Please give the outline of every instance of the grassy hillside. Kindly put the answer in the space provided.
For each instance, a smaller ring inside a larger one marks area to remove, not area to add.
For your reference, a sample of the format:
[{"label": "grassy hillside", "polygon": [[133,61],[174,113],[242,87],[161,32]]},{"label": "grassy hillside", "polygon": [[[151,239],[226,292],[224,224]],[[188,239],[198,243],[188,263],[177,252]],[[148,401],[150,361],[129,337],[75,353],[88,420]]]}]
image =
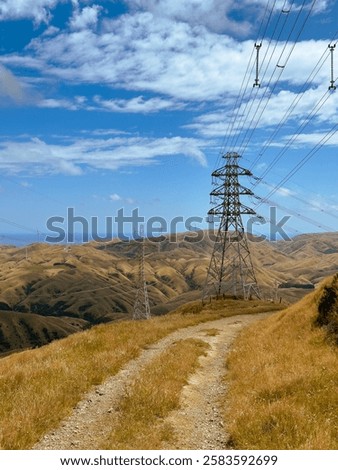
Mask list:
[{"label": "grassy hillside", "polygon": [[80,319],[65,317],[46,317],[35,314],[14,312],[0,311],[0,356],[13,352],[25,349],[42,346],[54,340],[63,338],[69,335],[85,329],[88,325],[87,321]]},{"label": "grassy hillside", "polygon": [[229,370],[225,380],[230,382],[229,394],[224,400],[224,410],[225,418],[230,424],[230,445],[235,448],[244,449],[338,449],[338,351],[337,347],[338,287],[338,275],[322,283],[319,289],[288,309],[256,324],[246,330],[237,341],[227,363]]}]

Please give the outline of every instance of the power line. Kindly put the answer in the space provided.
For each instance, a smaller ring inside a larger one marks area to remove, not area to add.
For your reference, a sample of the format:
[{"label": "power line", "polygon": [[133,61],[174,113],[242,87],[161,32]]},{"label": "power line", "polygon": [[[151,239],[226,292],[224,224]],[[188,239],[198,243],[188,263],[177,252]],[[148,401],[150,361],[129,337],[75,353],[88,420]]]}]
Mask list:
[{"label": "power line", "polygon": [[[271,144],[278,133],[290,117],[294,110],[301,100],[305,95],[305,92],[308,88],[313,82],[316,77],[323,66],[329,54],[328,50],[326,48],[314,68],[298,93],[292,102],[277,126],[272,133],[270,137],[265,143],[262,148],[258,153],[258,155],[250,167],[251,171],[256,164],[257,164]],[[335,34],[335,37],[338,32],[338,30]]]},{"label": "power line", "polygon": [[[290,215],[290,214],[310,224],[327,231],[331,232],[335,231],[335,229],[329,226],[323,225],[325,224],[320,224],[315,220],[298,212],[294,210],[284,206],[279,203],[277,203],[266,197],[262,198],[258,196],[255,196],[258,201],[264,201],[264,204],[268,204],[272,206],[275,206],[281,209]],[[256,207],[257,207],[261,204],[257,204]]]},{"label": "power line", "polygon": [[[312,203],[308,200],[306,200],[298,196],[292,192],[288,192],[287,195],[288,197],[296,200],[310,207],[315,210],[326,214],[338,220],[338,215],[325,209],[321,208],[319,208],[317,204]],[[253,177],[254,179],[259,180],[261,181],[258,181],[274,190],[275,186],[261,179],[262,178]]]},{"label": "power line", "polygon": [[[257,128],[263,114],[266,109],[271,98],[275,90],[281,76],[288,62],[305,27],[305,25],[314,7],[316,0],[313,0],[311,7],[309,10],[307,15],[304,20],[300,30],[285,60],[284,61],[283,65],[280,65],[287,46],[293,32],[304,8],[306,0],[304,0],[301,8],[298,13],[298,14],[280,55],[277,61],[277,64],[270,79],[258,106],[257,106],[256,110],[243,138],[238,151],[243,155],[254,133]],[[272,81],[274,75],[277,69],[279,69],[279,73],[276,81],[271,89],[267,99],[264,105],[259,114],[255,124],[252,129],[252,125],[257,114],[263,102],[266,93]]]},{"label": "power line", "polygon": [[28,191],[39,196],[41,196],[46,200],[56,203],[63,206],[64,208],[65,204],[65,203],[60,201],[60,200],[53,198],[48,195],[29,186],[25,186],[22,184],[9,177],[10,176],[1,175],[0,177],[4,180],[8,181],[13,184],[20,187],[22,189],[26,191]]},{"label": "power line", "polygon": [[262,201],[257,207],[263,202],[269,198],[277,191],[303,167],[325,144],[333,137],[338,130],[338,123],[333,126],[333,127],[330,131],[326,133],[324,137],[319,141],[311,151],[306,154],[303,158],[274,188],[268,195],[264,197]]},{"label": "power line", "polygon": [[[214,169],[216,169],[220,162],[222,156],[224,152],[223,150],[227,147],[239,114],[239,105],[243,100],[249,85],[251,75],[254,65],[252,65],[252,61],[254,54],[254,47],[251,54],[249,59],[245,73],[242,81],[241,86],[234,105],[231,114],[233,114],[233,119],[229,119],[228,126],[225,135],[224,135],[218,158],[215,163]],[[269,11],[270,1],[272,0],[268,0],[260,26],[256,42],[262,42],[266,35],[267,31],[277,0],[273,0],[273,4]],[[261,31],[265,23],[264,30],[261,37]]]},{"label": "power line", "polygon": [[[257,164],[271,144],[278,133],[283,126],[287,121],[296,107],[304,96],[305,96],[305,92],[312,83],[317,76],[319,72],[322,68],[329,55],[329,52],[326,47],[323,53],[304,84],[303,85],[295,98],[288,108],[267,142],[266,141],[262,148],[258,153],[258,155],[250,167],[251,171]],[[332,40],[329,42],[332,44],[338,33],[338,29],[334,35]]]},{"label": "power line", "polygon": [[15,228],[19,228],[19,229],[28,231],[36,234],[37,232],[37,230],[17,223],[13,221],[4,218],[0,218],[0,222],[2,222],[15,227]]},{"label": "power line", "polygon": [[310,122],[313,118],[322,108],[326,102],[327,102],[331,95],[327,90],[318,102],[317,102],[315,106],[308,115],[303,122],[297,129],[294,134],[290,137],[286,143],[280,151],[270,163],[261,176],[261,178],[265,178],[266,176],[271,170],[280,160],[286,152],[296,140],[304,129]]},{"label": "power line", "polygon": [[[242,125],[240,126],[241,122],[239,122],[237,136],[235,140],[233,138],[230,143],[232,148],[235,148],[239,139],[240,135],[243,130],[253,108],[256,99],[258,95],[259,90],[257,89],[254,97],[252,100],[252,91],[245,105],[243,112],[244,119],[242,119]],[[274,47],[264,71],[260,81],[264,81],[265,76],[268,70],[277,46],[279,40],[287,22],[288,16],[285,16],[285,20],[277,37]],[[265,52],[261,67],[262,68],[268,55],[273,39],[279,25],[279,23],[283,15],[281,10],[276,24]],[[274,72],[268,83],[267,87],[265,87],[263,95],[261,99],[257,108],[256,112],[253,117],[250,124],[251,125],[256,114],[259,108],[260,104],[264,98],[267,91],[272,80]],[[248,112],[246,112],[249,102],[250,104]],[[292,4],[293,6],[294,0],[293,0]],[[285,2],[284,4],[284,5],[288,2]]]}]

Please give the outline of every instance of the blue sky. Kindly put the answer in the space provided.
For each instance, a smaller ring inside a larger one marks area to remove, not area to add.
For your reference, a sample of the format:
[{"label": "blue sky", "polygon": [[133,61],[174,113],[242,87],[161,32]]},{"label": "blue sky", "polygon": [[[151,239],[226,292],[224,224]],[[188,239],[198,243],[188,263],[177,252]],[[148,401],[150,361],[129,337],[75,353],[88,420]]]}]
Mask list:
[{"label": "blue sky", "polygon": [[[328,92],[331,78],[329,45],[337,41],[338,2],[328,0],[241,0],[127,0],[123,1],[49,0],[2,0],[0,7],[0,188],[1,200],[0,233],[46,232],[46,219],[55,216],[66,216],[67,207],[73,207],[76,214],[86,217],[97,216],[103,225],[104,217],[113,216],[123,206],[127,215],[136,207],[145,218],[160,216],[169,221],[174,217],[205,216],[209,208],[210,176],[222,152],[237,151],[243,156],[242,165],[250,168],[258,178],[266,173],[263,182],[254,187],[257,195],[264,198],[274,185],[282,184],[270,199],[293,212],[280,209],[280,216],[291,213],[290,232],[295,233],[337,229],[338,206],[337,197],[337,154],[338,134],[334,132],[338,117],[337,91]],[[324,145],[286,183],[281,181],[322,141]],[[259,72],[260,88],[252,86],[255,78],[255,41],[261,41]],[[338,46],[334,53],[334,80],[338,75]],[[265,217],[269,210],[265,203],[256,210]],[[257,204],[257,200],[242,201],[249,205]],[[244,94],[240,95],[241,85],[245,78]],[[250,187],[256,181],[242,181]]]}]

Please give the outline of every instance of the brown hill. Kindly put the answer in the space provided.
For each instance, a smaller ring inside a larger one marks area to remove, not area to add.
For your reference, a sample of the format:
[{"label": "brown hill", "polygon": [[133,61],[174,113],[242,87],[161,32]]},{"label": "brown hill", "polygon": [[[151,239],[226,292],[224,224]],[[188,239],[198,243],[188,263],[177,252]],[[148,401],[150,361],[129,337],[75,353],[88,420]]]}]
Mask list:
[{"label": "brown hill", "polygon": [[[26,248],[0,247],[1,272],[0,277],[0,309],[12,319],[14,312],[34,314],[33,333],[28,342],[21,342],[22,347],[40,344],[43,337],[39,331],[46,327],[50,339],[56,331],[56,320],[67,319],[66,324],[72,326],[69,319],[82,319],[75,328],[84,328],[89,325],[129,317],[133,307],[138,269],[138,256],[139,242],[128,243],[115,240],[107,243],[93,243],[65,247],[60,245],[34,244]],[[316,284],[324,278],[338,271],[338,238],[335,233],[301,235],[290,241],[250,243],[254,263],[256,267],[258,280],[266,297],[294,301],[309,291],[300,287]],[[160,243],[147,239],[145,247],[145,271],[150,301],[153,314],[162,314],[185,302],[198,298],[204,284],[213,244],[205,232],[204,240],[192,242],[192,234],[180,234],[174,243],[167,238]],[[18,348],[19,340],[5,336],[1,350]],[[44,317],[44,323],[38,326],[35,316]],[[62,323],[61,330],[71,332]],[[16,332],[21,323],[16,322]],[[288,288],[276,288],[284,285]],[[35,343],[33,337],[39,338]]]},{"label": "brown hill", "polygon": [[84,320],[65,317],[60,318],[54,317],[45,317],[35,314],[12,312],[4,311],[0,311],[0,356],[6,355],[9,351],[13,352],[19,350],[41,346],[50,342],[56,339],[60,339],[78,331],[81,331],[90,324]]}]

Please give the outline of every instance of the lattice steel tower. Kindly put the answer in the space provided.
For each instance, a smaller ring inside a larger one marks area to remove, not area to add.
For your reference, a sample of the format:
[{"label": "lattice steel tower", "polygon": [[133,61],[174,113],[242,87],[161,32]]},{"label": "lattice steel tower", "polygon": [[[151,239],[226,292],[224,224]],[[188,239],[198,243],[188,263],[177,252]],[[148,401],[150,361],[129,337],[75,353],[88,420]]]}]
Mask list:
[{"label": "lattice steel tower", "polygon": [[218,216],[220,224],[218,230],[208,271],[207,278],[203,294],[204,298],[208,296],[233,295],[247,299],[253,296],[260,298],[259,290],[242,219],[242,214],[256,216],[255,211],[241,203],[240,195],[251,196],[253,192],[239,183],[239,176],[253,176],[250,171],[239,166],[238,161],[241,156],[234,152],[229,152],[222,157],[225,161],[224,165],[212,173],[212,182],[214,188],[210,194],[212,203],[214,207],[207,213],[211,216]]},{"label": "lattice steel tower", "polygon": [[138,258],[139,263],[138,266],[138,277],[137,286],[136,297],[134,305],[133,318],[135,320],[146,319],[150,319],[150,308],[146,282],[145,277],[144,263],[145,253],[145,246],[144,229],[141,225],[139,244],[140,243]]}]

